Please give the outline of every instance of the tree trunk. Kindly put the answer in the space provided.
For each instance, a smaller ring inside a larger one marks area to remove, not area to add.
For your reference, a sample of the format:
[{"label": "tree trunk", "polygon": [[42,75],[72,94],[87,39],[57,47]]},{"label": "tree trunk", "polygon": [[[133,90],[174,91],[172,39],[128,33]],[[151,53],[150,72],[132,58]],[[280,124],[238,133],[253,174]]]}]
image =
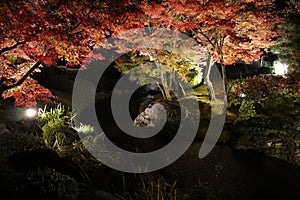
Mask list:
[{"label": "tree trunk", "polygon": [[205,80],[210,96],[210,97],[212,101],[216,100],[215,92],[211,81],[210,79],[210,75],[211,69],[213,65],[213,58],[210,54],[208,57],[206,72],[205,75]]},{"label": "tree trunk", "polygon": [[171,95],[171,91],[166,81],[165,83],[164,81],[163,85],[163,89],[165,93],[166,100],[170,101],[172,99]]},{"label": "tree trunk", "polygon": [[160,79],[162,86],[162,88],[158,83],[158,86],[162,93],[164,99],[169,100],[170,102],[171,98],[172,100],[170,92],[170,87],[168,86],[166,74],[163,70],[160,64],[161,63],[155,63],[158,68],[160,72]]},{"label": "tree trunk", "polygon": [[222,82],[224,90],[224,103],[226,106],[227,108],[227,94],[226,79],[226,72],[225,67],[223,63],[224,62],[219,63],[221,64],[222,74]]},{"label": "tree trunk", "polygon": [[156,84],[162,94],[164,100],[165,98],[166,100],[165,92],[161,86],[160,83],[157,82]]}]

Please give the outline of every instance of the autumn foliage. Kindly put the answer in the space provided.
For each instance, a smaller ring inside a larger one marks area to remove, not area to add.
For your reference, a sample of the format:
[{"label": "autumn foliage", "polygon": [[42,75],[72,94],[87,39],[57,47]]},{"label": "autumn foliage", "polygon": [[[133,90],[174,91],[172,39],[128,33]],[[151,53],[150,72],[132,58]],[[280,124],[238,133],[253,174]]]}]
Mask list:
[{"label": "autumn foliage", "polygon": [[142,6],[149,18],[147,22],[150,26],[161,26],[170,28],[185,32],[197,39],[199,43],[209,49],[216,62],[222,62],[225,64],[231,64],[240,59],[247,61],[257,58],[261,55],[261,50],[275,44],[279,37],[276,27],[277,24],[284,20],[276,15],[274,1],[272,0],[226,0],[222,1],[218,0],[211,0],[207,1],[193,0],[180,1],[176,0],[171,0],[160,3],[147,3],[145,0]]},{"label": "autumn foliage", "polygon": [[0,65],[0,77],[1,81],[0,91],[4,98],[15,97],[17,106],[23,105],[28,106],[35,105],[36,100],[45,100],[52,96],[50,91],[37,84],[34,80],[29,77],[28,71],[34,67],[33,72],[38,71],[39,66],[50,66],[55,65],[56,60],[61,59],[67,60],[67,66],[73,66],[79,64],[85,59],[89,57],[95,59],[105,59],[100,55],[95,55],[91,54],[91,50],[102,47],[107,48],[110,46],[106,42],[106,38],[110,36],[114,33],[136,27],[139,23],[136,10],[130,1],[124,1],[112,0],[114,1],[86,0],[79,1],[73,0],[69,1],[61,0],[30,0],[26,1],[12,0],[5,0],[0,3]]},{"label": "autumn foliage", "polygon": [[52,96],[51,92],[40,85],[30,77],[31,72],[38,72],[40,65],[45,67],[55,65],[56,60],[62,59],[66,61],[68,66],[78,65],[87,60],[98,59],[105,59],[100,54],[94,55],[91,51],[98,48],[111,48],[113,44],[107,44],[107,38],[116,36],[123,31],[146,26],[162,27],[183,32],[196,39],[201,47],[206,49],[215,60],[226,64],[234,63],[238,58],[247,61],[260,57],[261,48],[266,48],[275,43],[279,38],[276,25],[283,20],[274,13],[274,0],[268,0],[183,0],[144,1],[132,0],[113,0],[109,1],[95,0],[29,0],[25,1],[13,0],[3,0],[0,4],[0,86],[0,92],[4,98],[12,97],[16,98],[16,105],[23,105],[28,106],[35,105],[36,100],[49,100]]},{"label": "autumn foliage", "polygon": [[[197,40],[199,45],[208,52],[206,56],[208,61],[206,67],[205,81],[208,87],[212,101],[217,98],[210,78],[210,71],[214,62],[221,62],[224,89],[226,86],[226,80],[225,65],[229,65],[234,63],[240,59],[247,62],[258,58],[262,55],[262,50],[274,45],[280,38],[279,32],[281,31],[276,26],[284,20],[276,14],[274,0],[226,0],[222,1],[218,0],[169,0],[149,3],[148,1],[144,1],[141,6],[148,17],[145,23],[149,26],[157,26],[180,31],[185,33]],[[226,94],[224,94],[224,101],[226,105]]]}]

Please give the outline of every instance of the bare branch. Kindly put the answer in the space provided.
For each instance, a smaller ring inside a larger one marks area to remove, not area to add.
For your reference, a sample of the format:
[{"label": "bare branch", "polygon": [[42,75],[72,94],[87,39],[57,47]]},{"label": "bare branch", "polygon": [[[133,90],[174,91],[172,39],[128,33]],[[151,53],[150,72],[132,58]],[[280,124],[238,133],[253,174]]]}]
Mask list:
[{"label": "bare branch", "polygon": [[43,62],[39,61],[35,63],[23,77],[17,82],[11,85],[1,85],[0,88],[0,94],[1,94],[5,91],[21,85],[31,74],[34,70],[38,68],[42,63]]},{"label": "bare branch", "polygon": [[7,47],[0,49],[0,54],[2,54],[8,51],[10,51],[14,49],[20,45],[25,43],[25,41],[21,42],[18,42],[12,46],[11,47]]},{"label": "bare branch", "polygon": [[201,29],[199,29],[199,33],[203,36],[204,36],[207,41],[213,46],[211,47],[215,47],[215,45],[209,38],[205,33],[203,33]]}]

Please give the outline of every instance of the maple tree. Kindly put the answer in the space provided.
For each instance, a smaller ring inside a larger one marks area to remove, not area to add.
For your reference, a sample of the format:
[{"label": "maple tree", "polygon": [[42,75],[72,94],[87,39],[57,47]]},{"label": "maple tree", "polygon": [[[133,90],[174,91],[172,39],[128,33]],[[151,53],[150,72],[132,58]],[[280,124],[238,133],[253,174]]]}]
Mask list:
[{"label": "maple tree", "polygon": [[139,26],[139,12],[135,8],[135,4],[128,0],[122,1],[115,0],[111,1],[73,0],[69,1],[61,0],[29,0],[25,1],[11,0],[5,0],[0,2],[0,65],[0,93],[4,98],[13,97],[16,99],[15,105],[31,106],[36,105],[36,100],[50,101],[53,96],[49,90],[43,87],[30,77],[32,73],[38,71],[40,66],[50,66],[55,65],[55,61],[61,59],[67,61],[67,66],[74,66],[90,59],[104,59],[101,55],[92,53],[92,50],[99,48],[109,48],[106,38],[118,32]]},{"label": "maple tree", "polygon": [[222,73],[225,87],[225,83],[226,77],[224,65],[233,63],[242,58],[246,62],[260,57],[261,50],[275,44],[280,38],[275,26],[284,20],[277,16],[274,7],[274,1],[264,0],[223,0],[225,1],[213,0],[208,1],[202,0],[169,0],[149,3],[146,1],[143,2],[142,7],[148,17],[145,21],[150,26],[155,26],[164,27],[185,32],[196,39],[200,45],[206,47],[208,52],[207,57],[208,62],[206,68],[206,83],[211,94],[212,100],[216,99],[211,82],[209,78],[211,68],[214,62],[220,62],[222,66]]},{"label": "maple tree", "polygon": [[[172,92],[180,92],[185,95],[185,91],[181,83],[176,80],[180,77],[180,81],[187,83],[194,78],[197,74],[190,62],[189,62],[182,58],[178,55],[175,55],[165,51],[152,52],[149,60],[149,51],[145,56],[141,53],[131,53],[123,56],[117,59],[116,64],[117,69],[124,74],[127,74],[130,70],[130,80],[136,81],[139,85],[143,85],[151,83],[156,85],[160,91],[164,99],[168,100],[172,100]],[[139,67],[139,70],[135,70],[133,74],[131,70],[136,67]]]},{"label": "maple tree", "polygon": [[197,67],[193,64],[196,60],[199,61],[197,51],[197,44],[194,40],[183,34],[177,31],[173,31],[166,29],[148,27],[140,29],[132,30],[117,35],[117,39],[114,43],[120,53],[124,52],[128,52],[130,53],[117,59],[116,64],[116,68],[120,71],[125,74],[135,67],[141,67],[133,74],[131,73],[129,78],[136,81],[141,85],[149,83],[155,84],[160,91],[164,99],[171,100],[172,98],[172,92],[176,92],[177,96],[181,94],[185,95],[184,83],[188,84],[199,72]]},{"label": "maple tree", "polygon": [[[275,25],[283,20],[274,13],[274,0],[223,0],[172,0],[150,1],[127,0],[123,1],[117,0],[108,1],[96,0],[73,0],[69,1],[63,0],[29,0],[25,1],[11,0],[5,0],[0,3],[0,59],[1,63],[0,92],[4,98],[16,97],[16,105],[23,105],[28,106],[35,105],[37,99],[44,100],[49,100],[52,96],[51,92],[40,85],[30,77],[31,73],[38,71],[40,66],[55,65],[55,60],[62,59],[66,61],[68,66],[72,66],[80,64],[84,61],[95,59],[104,59],[101,54],[92,54],[92,50],[99,48],[110,48],[112,44],[108,44],[106,39],[119,33],[134,28],[145,27],[160,27],[185,33],[197,40],[200,47],[205,50],[205,56],[208,61],[206,69],[206,82],[214,100],[215,95],[209,79],[210,69],[214,62],[221,62],[224,81],[225,77],[224,64],[230,64],[239,59],[248,61],[259,57],[261,53],[260,49],[268,47],[276,42],[279,38]],[[164,54],[152,52],[158,60],[163,59]],[[187,66],[177,67],[177,71],[186,70]],[[170,64],[178,58],[172,56],[162,62],[174,59]]]}]

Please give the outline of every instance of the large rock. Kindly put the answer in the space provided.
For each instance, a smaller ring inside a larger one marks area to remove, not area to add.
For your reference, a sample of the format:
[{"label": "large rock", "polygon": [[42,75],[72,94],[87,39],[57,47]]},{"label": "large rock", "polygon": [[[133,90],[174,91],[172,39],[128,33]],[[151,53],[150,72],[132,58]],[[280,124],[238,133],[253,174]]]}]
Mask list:
[{"label": "large rock", "polygon": [[138,115],[134,121],[134,123],[136,126],[140,126],[153,127],[157,126],[164,122],[165,117],[166,119],[167,113],[165,107],[162,103],[153,103],[155,104],[150,104],[145,110]]}]

